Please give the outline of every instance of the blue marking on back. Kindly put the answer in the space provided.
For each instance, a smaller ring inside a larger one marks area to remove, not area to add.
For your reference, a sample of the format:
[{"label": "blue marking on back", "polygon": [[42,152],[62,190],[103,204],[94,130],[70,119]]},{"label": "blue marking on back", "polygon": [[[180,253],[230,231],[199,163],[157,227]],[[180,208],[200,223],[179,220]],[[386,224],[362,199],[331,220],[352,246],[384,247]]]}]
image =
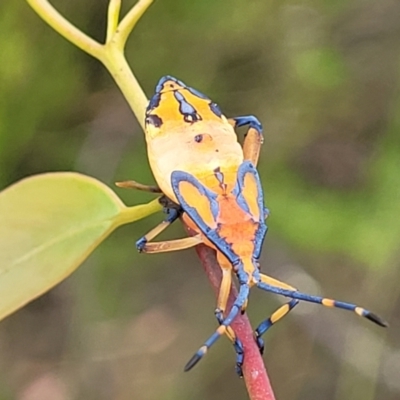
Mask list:
[{"label": "blue marking on back", "polygon": [[211,199],[210,198],[211,210],[212,214],[215,220],[217,219],[219,212],[219,205],[217,201],[216,202],[216,197]]},{"label": "blue marking on back", "polygon": [[214,170],[214,174],[216,178],[220,184],[224,184],[224,174],[221,172],[219,167]]},{"label": "blue marking on back", "polygon": [[[210,206],[214,220],[216,221],[218,217],[219,213],[219,205],[217,201],[217,194],[213,192],[200,183],[195,177],[189,174],[182,171],[174,171],[171,176],[172,185],[175,193],[175,187],[181,197],[179,187],[179,182],[186,181],[190,183],[197,188],[200,194],[206,196],[210,202]],[[176,180],[176,186],[173,185]]]},{"label": "blue marking on back", "polygon": [[256,181],[258,194],[257,195],[257,202],[259,210],[260,216],[259,221],[254,221],[259,223],[259,225],[255,234],[254,245],[253,258],[258,259],[260,255],[264,239],[267,232],[267,226],[264,221],[265,219],[265,210],[263,198],[263,194],[261,184],[258,173],[256,169],[250,161],[244,161],[239,167],[237,175],[237,181],[232,193],[236,198],[239,205],[245,212],[250,213],[249,207],[242,193],[243,189],[245,176],[249,173],[253,175]]},{"label": "blue marking on back", "polygon": [[244,176],[248,171],[248,162],[243,162],[238,168],[236,185],[232,191],[232,194],[236,196],[236,200],[239,205],[246,213],[250,213],[250,210],[248,205],[243,195]]},{"label": "blue marking on back", "polygon": [[224,239],[220,237],[216,229],[210,228],[204,221],[196,209],[188,204],[180,193],[179,184],[180,182],[185,181],[189,182],[198,190],[200,194],[205,195],[209,198],[212,214],[215,219],[217,218],[219,211],[219,206],[217,200],[216,202],[217,195],[203,185],[193,176],[183,171],[174,171],[171,175],[171,182],[174,193],[178,200],[182,208],[195,223],[207,238],[229,259],[232,264],[236,264],[240,263],[240,258],[233,252],[229,243]]},{"label": "blue marking on back", "polygon": [[174,96],[179,103],[179,110],[181,114],[186,115],[191,114],[189,115],[197,114],[196,111],[193,106],[189,103],[188,103],[184,97],[180,92],[176,91],[174,92]]},{"label": "blue marking on back", "polygon": [[242,193],[242,188],[238,181],[237,182],[235,187],[232,191],[232,192],[236,197],[237,202],[240,207],[243,210],[247,213],[250,214],[250,210],[246,201]]},{"label": "blue marking on back", "polygon": [[253,164],[249,161],[245,161],[238,167],[237,177],[237,181],[235,187],[232,192],[237,198],[240,205],[244,207],[243,209],[247,212],[249,212],[249,208],[247,203],[242,193],[244,184],[245,175],[248,173],[252,174],[256,180],[258,192],[257,197],[257,203],[259,208],[260,216],[260,221],[265,220],[264,212],[265,206],[264,208],[263,194],[261,184],[258,173],[256,169]]},{"label": "blue marking on back", "polygon": [[255,234],[254,245],[253,255],[254,259],[258,260],[260,257],[263,244],[266,235],[268,230],[268,226],[266,225],[264,221],[261,221],[257,230]]}]

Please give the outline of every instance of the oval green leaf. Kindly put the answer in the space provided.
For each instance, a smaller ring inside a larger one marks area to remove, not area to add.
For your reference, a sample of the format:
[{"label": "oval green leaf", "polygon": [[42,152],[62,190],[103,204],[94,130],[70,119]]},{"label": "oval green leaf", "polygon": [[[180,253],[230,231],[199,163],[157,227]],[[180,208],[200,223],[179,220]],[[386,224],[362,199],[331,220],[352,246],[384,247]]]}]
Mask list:
[{"label": "oval green leaf", "polygon": [[27,178],[0,192],[0,320],[50,289],[71,274],[108,235],[118,226],[144,217],[161,209],[156,200],[148,204],[134,207],[126,207],[111,189],[95,179],[76,173],[48,173]]}]

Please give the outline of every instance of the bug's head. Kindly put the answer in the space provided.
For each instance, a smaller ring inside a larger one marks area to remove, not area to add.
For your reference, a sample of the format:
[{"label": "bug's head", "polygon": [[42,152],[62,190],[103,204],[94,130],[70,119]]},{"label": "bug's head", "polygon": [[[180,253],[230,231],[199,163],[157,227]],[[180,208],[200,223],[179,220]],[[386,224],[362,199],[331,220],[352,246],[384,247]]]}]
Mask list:
[{"label": "bug's head", "polygon": [[202,93],[186,85],[182,81],[170,76],[164,76],[159,80],[154,94],[150,100],[149,104],[146,110],[146,118],[145,122],[146,128],[146,132],[153,137],[165,133],[177,132],[182,128],[186,127],[192,124],[201,122],[220,121],[224,118],[218,106]]},{"label": "bug's head", "polygon": [[171,76],[167,75],[167,76],[162,77],[157,84],[155,91],[155,95],[162,93],[169,92],[167,91],[181,90],[188,87],[183,83],[183,82]]}]

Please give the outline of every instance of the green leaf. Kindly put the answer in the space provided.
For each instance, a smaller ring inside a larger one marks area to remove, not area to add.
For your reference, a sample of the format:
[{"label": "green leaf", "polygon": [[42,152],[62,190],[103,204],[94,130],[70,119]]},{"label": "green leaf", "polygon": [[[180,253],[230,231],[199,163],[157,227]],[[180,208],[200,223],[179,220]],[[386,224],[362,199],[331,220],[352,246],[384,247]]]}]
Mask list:
[{"label": "green leaf", "polygon": [[137,220],[157,211],[161,208],[157,200],[145,205],[126,207],[111,189],[95,179],[76,173],[50,173],[31,177],[18,182],[0,193],[0,320],[50,289],[71,274],[108,235],[118,226]]}]

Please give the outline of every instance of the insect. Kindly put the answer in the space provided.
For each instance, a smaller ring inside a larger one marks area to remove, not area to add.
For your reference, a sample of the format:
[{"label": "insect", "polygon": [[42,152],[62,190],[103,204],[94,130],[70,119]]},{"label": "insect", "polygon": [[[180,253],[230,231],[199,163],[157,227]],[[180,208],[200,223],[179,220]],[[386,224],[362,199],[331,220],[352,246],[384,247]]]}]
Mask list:
[{"label": "insect", "polygon": [[[255,331],[255,338],[261,352],[264,347],[262,336],[268,329],[291,311],[301,300],[352,311],[382,326],[388,325],[380,317],[363,308],[352,304],[303,293],[293,287],[260,272],[259,259],[267,228],[265,221],[269,213],[265,207],[262,189],[256,168],[263,139],[261,124],[255,116],[244,116],[227,119],[222,113],[218,105],[201,93],[170,76],[164,76],[158,83],[146,111],[145,129],[149,161],[159,188],[139,185],[131,180],[119,186],[134,187],[162,193],[171,201],[167,207],[167,218],[136,243],[140,252],[153,253],[185,249],[203,243],[216,250],[217,260],[222,270],[222,278],[215,313],[219,326],[186,364],[185,371],[190,370],[206,353],[219,337],[225,334],[232,341],[236,354],[236,371],[241,376],[244,357],[243,347],[230,325],[237,315],[246,309],[250,288],[255,286],[263,290],[285,296],[292,300],[277,309],[274,313],[259,325]],[[152,239],[174,222],[179,216],[197,234],[191,237],[161,242],[152,242]],[[227,302],[232,280],[232,274],[236,275],[239,286],[238,295],[231,309],[227,310]],[[249,126],[242,148],[238,142],[234,127]]]}]

